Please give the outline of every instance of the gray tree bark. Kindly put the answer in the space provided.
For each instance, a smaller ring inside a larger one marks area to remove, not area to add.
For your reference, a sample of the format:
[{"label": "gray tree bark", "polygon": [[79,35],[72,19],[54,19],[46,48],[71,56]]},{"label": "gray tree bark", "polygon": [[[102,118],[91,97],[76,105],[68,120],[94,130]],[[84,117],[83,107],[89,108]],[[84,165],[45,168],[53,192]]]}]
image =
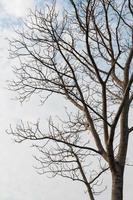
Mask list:
[{"label": "gray tree bark", "polygon": [[111,200],[123,200],[123,180],[124,170],[122,166],[121,166],[117,169],[119,170],[115,173],[112,173],[112,195]]}]

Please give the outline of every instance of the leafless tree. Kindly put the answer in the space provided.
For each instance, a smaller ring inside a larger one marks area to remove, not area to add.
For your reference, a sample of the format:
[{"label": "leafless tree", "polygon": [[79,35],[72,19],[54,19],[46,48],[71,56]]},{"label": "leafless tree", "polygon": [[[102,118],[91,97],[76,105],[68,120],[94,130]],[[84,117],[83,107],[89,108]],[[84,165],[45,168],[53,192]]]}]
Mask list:
[{"label": "leafless tree", "polygon": [[55,1],[52,5],[45,5],[45,9],[36,9],[30,13],[29,18],[25,23],[22,30],[16,31],[19,36],[11,41],[11,57],[19,59],[20,65],[15,67],[14,71],[16,78],[10,84],[10,89],[18,92],[18,97],[21,102],[28,99],[35,94],[41,95],[45,94],[45,98],[40,100],[44,103],[52,95],[56,95],[64,97],[68,103],[68,109],[66,109],[66,117],[59,119],[60,123],[56,124],[52,118],[49,119],[49,131],[45,131],[39,122],[32,125],[30,122],[17,125],[15,129],[11,128],[10,133],[14,135],[17,142],[21,142],[25,140],[30,140],[35,141],[34,146],[40,151],[40,157],[35,158],[40,162],[40,173],[48,173],[54,176],[59,175],[85,184],[87,188],[88,194],[91,200],[97,199],[95,195],[98,191],[98,184],[102,190],[101,186],[102,177],[106,171],[110,172],[112,179],[112,185],[111,200],[123,200],[123,176],[126,163],[126,159],[129,136],[133,130],[133,126],[130,121],[131,117],[133,94],[133,64],[132,60],[133,56],[133,4],[132,0],[68,0],[68,4],[64,10],[59,11],[56,7]]}]

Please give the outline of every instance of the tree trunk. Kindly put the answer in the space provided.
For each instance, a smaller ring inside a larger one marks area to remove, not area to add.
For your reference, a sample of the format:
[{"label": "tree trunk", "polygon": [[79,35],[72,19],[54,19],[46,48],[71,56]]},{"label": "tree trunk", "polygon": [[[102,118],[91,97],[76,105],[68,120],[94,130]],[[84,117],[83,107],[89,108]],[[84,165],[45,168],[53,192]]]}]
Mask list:
[{"label": "tree trunk", "polygon": [[91,185],[86,185],[87,187],[88,192],[89,196],[89,199],[91,200],[95,200],[94,195],[90,186]]},{"label": "tree trunk", "polygon": [[118,173],[118,172],[114,174],[112,174],[112,196],[111,200],[123,200],[123,170],[119,170],[122,171]]}]

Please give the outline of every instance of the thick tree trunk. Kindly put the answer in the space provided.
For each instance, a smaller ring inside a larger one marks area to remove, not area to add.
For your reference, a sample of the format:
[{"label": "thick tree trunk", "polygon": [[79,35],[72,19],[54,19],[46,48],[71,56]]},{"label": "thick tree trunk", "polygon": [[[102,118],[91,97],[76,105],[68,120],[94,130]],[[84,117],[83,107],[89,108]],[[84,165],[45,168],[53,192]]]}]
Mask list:
[{"label": "thick tree trunk", "polygon": [[112,195],[111,200],[123,200],[123,170],[121,170],[121,172],[113,174],[112,175]]}]

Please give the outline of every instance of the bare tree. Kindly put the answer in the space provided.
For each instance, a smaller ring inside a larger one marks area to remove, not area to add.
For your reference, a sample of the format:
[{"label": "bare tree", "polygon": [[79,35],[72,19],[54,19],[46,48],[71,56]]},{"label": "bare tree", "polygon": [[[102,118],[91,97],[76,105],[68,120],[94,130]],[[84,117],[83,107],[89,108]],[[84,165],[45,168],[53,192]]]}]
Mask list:
[{"label": "bare tree", "polygon": [[[24,22],[24,26],[22,30],[17,31],[18,38],[11,40],[11,57],[19,58],[20,64],[14,70],[16,77],[10,84],[11,89],[18,92],[18,98],[22,102],[35,94],[41,95],[45,94],[45,98],[40,100],[44,103],[52,95],[57,95],[63,97],[70,102],[66,111],[66,117],[57,124],[50,117],[49,124],[49,132],[45,132],[39,122],[35,124],[27,123],[23,122],[8,132],[14,135],[17,142],[21,142],[25,140],[31,140],[35,141],[34,146],[40,151],[40,157],[35,158],[40,162],[40,173],[48,173],[54,176],[59,175],[85,184],[87,188],[88,194],[91,200],[96,199],[95,194],[99,192],[97,188],[100,183],[100,188],[104,190],[101,186],[101,177],[106,171],[110,172],[112,179],[112,185],[111,200],[123,200],[123,176],[126,163],[126,159],[129,135],[133,130],[133,126],[129,120],[131,114],[133,95],[133,64],[132,60],[133,56],[133,0],[84,0],[80,1],[68,0],[68,6],[62,11],[57,11],[55,2],[51,5],[45,5],[45,9],[38,9],[30,13],[28,21]],[[97,162],[99,167],[95,167]]]}]

